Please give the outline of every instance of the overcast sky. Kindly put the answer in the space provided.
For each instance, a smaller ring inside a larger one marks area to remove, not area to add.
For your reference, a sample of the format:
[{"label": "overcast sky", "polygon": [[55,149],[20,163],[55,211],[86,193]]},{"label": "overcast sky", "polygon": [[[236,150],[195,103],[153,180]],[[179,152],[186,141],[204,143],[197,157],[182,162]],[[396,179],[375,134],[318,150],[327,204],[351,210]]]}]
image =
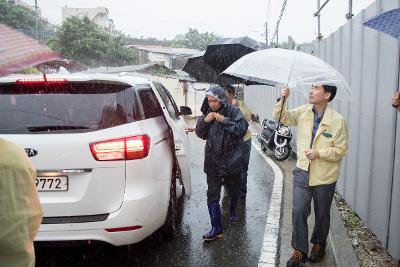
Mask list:
[{"label": "overcast sky", "polygon": [[[259,41],[265,41],[265,22],[268,21],[269,27],[269,39],[271,39],[282,7],[283,0],[148,0],[141,1],[129,0],[37,0],[42,12],[42,16],[57,24],[61,24],[61,7],[67,5],[71,7],[88,7],[92,8],[103,6],[109,8],[109,17],[113,20],[117,29],[134,37],[152,37],[173,39],[176,35],[185,33],[189,27],[196,28],[202,32],[207,31],[228,37],[248,36]],[[317,8],[317,0],[288,0],[285,13],[283,15],[279,30],[279,42],[287,40],[287,36],[291,35],[297,43],[308,42],[315,39],[317,35],[317,20],[313,16]],[[321,32],[326,37],[340,26],[346,23],[345,15],[348,11],[348,0],[331,0],[322,11],[321,24]],[[375,0],[353,0],[353,13],[357,15],[363,9],[370,5]],[[34,0],[25,0],[27,4],[34,5]],[[322,4],[326,0],[321,0]]]}]

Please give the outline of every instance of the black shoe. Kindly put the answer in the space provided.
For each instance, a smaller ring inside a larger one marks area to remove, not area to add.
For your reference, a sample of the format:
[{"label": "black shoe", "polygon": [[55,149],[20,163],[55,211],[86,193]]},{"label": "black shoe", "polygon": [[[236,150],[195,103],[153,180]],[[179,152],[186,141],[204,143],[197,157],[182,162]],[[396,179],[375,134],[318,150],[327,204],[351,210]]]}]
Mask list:
[{"label": "black shoe", "polygon": [[322,261],[325,255],[325,246],[321,245],[322,244],[314,243],[310,254],[309,257],[310,262],[317,263]]},{"label": "black shoe", "polygon": [[287,262],[287,267],[294,267],[299,266],[303,263],[306,263],[307,261],[307,254],[302,252],[298,250],[295,250],[292,256]]}]

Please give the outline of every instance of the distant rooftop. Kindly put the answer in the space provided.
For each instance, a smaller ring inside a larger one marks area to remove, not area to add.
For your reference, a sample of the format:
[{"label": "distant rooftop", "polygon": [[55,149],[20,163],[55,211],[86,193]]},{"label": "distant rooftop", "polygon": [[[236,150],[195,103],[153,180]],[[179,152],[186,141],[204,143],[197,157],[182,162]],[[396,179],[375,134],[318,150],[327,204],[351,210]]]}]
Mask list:
[{"label": "distant rooftop", "polygon": [[180,80],[195,81],[194,79],[190,77],[187,73],[179,70],[171,70],[164,66],[157,63],[148,63],[150,64],[135,65],[131,65],[116,67],[103,67],[86,70],[80,73],[87,74],[93,74],[97,73],[106,74],[111,74],[128,73],[146,75],[152,75],[176,78]]},{"label": "distant rooftop", "polygon": [[128,48],[136,48],[136,49],[145,51],[150,52],[164,54],[173,55],[190,56],[194,54],[201,52],[197,49],[181,48],[166,47],[160,46],[152,46],[132,45],[128,45]]},{"label": "distant rooftop", "polygon": [[148,70],[153,68],[157,68],[161,66],[160,65],[156,63],[149,63],[151,64],[135,65],[131,65],[116,67],[102,67],[91,69],[82,72],[85,73],[111,73],[130,72],[140,72]]}]

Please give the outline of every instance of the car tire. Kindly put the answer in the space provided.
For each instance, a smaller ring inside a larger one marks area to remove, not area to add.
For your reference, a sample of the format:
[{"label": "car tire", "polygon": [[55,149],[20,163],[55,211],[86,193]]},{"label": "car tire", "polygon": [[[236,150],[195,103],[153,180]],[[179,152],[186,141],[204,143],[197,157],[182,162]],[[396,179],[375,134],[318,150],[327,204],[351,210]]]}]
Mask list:
[{"label": "car tire", "polygon": [[177,231],[178,221],[178,203],[176,189],[176,181],[177,183],[176,175],[177,171],[176,173],[175,167],[173,170],[173,174],[171,179],[170,186],[169,201],[167,214],[165,222],[162,228],[162,232],[167,235],[169,236],[173,236],[175,235]]}]

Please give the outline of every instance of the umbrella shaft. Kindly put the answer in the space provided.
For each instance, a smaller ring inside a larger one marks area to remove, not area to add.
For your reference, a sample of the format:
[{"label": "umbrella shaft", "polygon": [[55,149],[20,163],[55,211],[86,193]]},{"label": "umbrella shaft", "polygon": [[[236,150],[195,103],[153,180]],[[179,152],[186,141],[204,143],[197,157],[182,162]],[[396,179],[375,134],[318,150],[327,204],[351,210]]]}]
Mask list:
[{"label": "umbrella shaft", "polygon": [[286,102],[286,97],[283,97],[282,100],[282,106],[279,117],[278,122],[277,129],[278,131],[281,119],[282,113],[284,108],[285,100]]}]

